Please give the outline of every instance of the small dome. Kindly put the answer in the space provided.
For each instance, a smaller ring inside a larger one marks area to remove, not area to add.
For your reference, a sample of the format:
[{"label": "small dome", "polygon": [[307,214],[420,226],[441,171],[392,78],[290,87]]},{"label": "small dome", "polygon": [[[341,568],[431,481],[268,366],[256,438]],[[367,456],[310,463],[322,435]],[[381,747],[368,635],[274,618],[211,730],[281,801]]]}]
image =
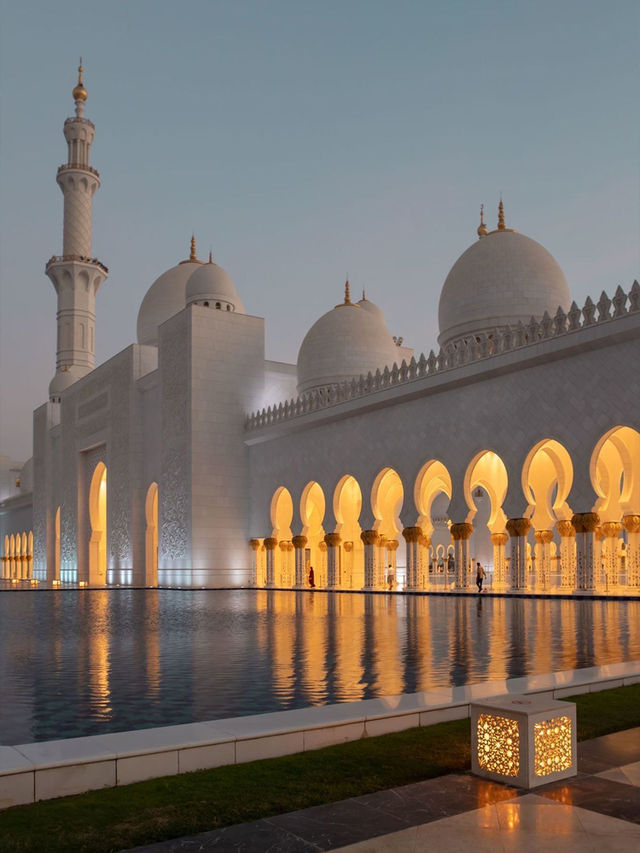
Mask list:
[{"label": "small dome", "polygon": [[376,318],[386,327],[386,320],[383,312],[376,304],[367,299],[363,291],[363,297],[357,304],[366,311]]},{"label": "small dome", "polygon": [[536,241],[514,231],[498,230],[483,236],[460,256],[448,274],[441,293],[439,307],[440,346],[460,341],[470,335],[491,332],[519,322],[527,323],[533,315],[539,321],[547,310],[553,317],[559,306],[568,309],[571,300],[568,286],[562,270],[548,251]]},{"label": "small dome", "polygon": [[224,269],[213,262],[210,255],[209,262],[201,266],[189,277],[186,287],[185,297],[187,305],[193,303],[223,310],[228,310],[244,314],[244,307],[237,293],[232,279]]},{"label": "small dome", "polygon": [[306,335],[299,350],[297,365],[298,381],[298,393],[357,378],[379,368],[390,367],[398,360],[398,349],[387,329],[383,313],[372,302],[366,307],[346,301],[319,318]]},{"label": "small dome", "polygon": [[78,68],[78,82],[72,91],[72,96],[74,101],[86,101],[88,97],[88,93],[84,87],[82,78],[83,72],[83,68],[81,63]]}]

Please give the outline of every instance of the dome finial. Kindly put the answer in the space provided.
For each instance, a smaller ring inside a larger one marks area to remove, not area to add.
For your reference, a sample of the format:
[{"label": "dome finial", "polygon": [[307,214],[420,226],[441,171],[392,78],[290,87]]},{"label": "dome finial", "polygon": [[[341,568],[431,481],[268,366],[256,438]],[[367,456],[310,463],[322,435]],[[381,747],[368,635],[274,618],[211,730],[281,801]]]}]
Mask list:
[{"label": "dome finial", "polygon": [[485,205],[481,204],[480,209],[480,224],[477,230],[478,237],[486,236],[488,234],[488,230],[484,222],[484,206]]},{"label": "dome finial", "polygon": [[72,92],[73,99],[76,104],[76,115],[82,115],[84,107],[84,102],[88,99],[88,94],[83,84],[83,74],[82,57],[80,57],[78,69],[78,81]]},{"label": "dome finial", "polygon": [[350,285],[348,275],[347,276],[345,284],[345,293],[344,304],[347,305],[351,305],[350,290]]},{"label": "dome finial", "polygon": [[189,261],[193,262],[197,262],[196,246],[196,242],[194,234],[192,234],[190,245],[190,254]]},{"label": "dome finial", "polygon": [[498,230],[503,231],[507,230],[506,227],[504,213],[504,207],[502,199],[502,196],[500,196],[499,208],[498,225]]},{"label": "dome finial", "polygon": [[211,264],[213,263],[212,252],[212,250],[210,250],[209,253],[209,259],[208,263]]},{"label": "dome finial", "polygon": [[366,300],[366,296],[365,289],[363,286],[362,293],[362,300]]}]

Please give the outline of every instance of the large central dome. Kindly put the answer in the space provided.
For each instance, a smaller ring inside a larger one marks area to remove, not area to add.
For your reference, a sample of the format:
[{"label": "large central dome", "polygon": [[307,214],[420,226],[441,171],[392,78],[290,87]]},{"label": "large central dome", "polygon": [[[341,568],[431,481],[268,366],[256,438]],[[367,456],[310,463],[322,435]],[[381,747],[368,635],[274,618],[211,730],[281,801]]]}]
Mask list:
[{"label": "large central dome", "polygon": [[439,310],[440,346],[461,341],[470,336],[482,333],[490,333],[521,321],[526,324],[532,316],[540,321],[546,310],[552,317],[560,306],[567,311],[571,300],[569,289],[563,272],[551,254],[537,242],[521,234],[505,228],[501,217],[502,228],[488,234],[483,226],[479,229],[480,239],[463,253],[453,266],[446,279],[440,297]]}]

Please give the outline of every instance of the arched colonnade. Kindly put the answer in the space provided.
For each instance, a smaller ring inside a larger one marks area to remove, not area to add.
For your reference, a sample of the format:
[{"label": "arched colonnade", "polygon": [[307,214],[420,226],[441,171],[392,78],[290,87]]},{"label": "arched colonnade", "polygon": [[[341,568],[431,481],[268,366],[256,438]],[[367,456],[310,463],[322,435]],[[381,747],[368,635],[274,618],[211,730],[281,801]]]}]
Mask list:
[{"label": "arched colonnade", "polygon": [[17,533],[4,535],[3,551],[0,561],[2,579],[14,582],[33,579],[33,531],[24,531]]},{"label": "arched colonnade", "polygon": [[[259,587],[303,588],[309,586],[309,571],[312,566],[314,584],[317,588],[356,590],[404,589],[408,590],[465,589],[473,585],[476,561],[483,563],[494,591],[565,592],[611,592],[640,589],[640,432],[623,425],[604,433],[593,450],[588,471],[596,503],[579,513],[568,504],[575,471],[569,451],[554,438],[542,439],[531,448],[520,471],[521,483],[513,482],[501,457],[491,449],[478,452],[467,465],[462,486],[466,516],[450,518],[447,511],[454,492],[451,474],[442,460],[427,460],[413,482],[404,482],[395,469],[382,467],[366,495],[353,474],[344,474],[327,495],[318,482],[308,482],[296,502],[286,485],[279,486],[272,496],[270,510],[271,529],[269,536],[249,540],[252,551],[252,584]],[[524,511],[520,517],[507,516],[508,495],[518,488],[522,489]],[[372,524],[362,530],[364,503],[370,501]],[[415,518],[413,525],[405,526],[400,518]]]}]

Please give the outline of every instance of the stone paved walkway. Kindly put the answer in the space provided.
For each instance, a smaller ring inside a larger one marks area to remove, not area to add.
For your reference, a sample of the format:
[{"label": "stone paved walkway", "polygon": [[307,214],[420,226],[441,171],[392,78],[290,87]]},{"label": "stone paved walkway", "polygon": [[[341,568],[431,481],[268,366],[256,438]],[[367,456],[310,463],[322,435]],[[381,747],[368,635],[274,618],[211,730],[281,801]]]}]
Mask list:
[{"label": "stone paved walkway", "polygon": [[204,853],[208,851],[248,853],[305,853],[309,851],[340,851],[344,853],[417,853],[423,851],[490,853],[543,853],[547,850],[562,853],[640,853],[640,728],[636,728],[578,744],[578,777],[537,788],[534,794],[482,780],[470,775],[452,775],[188,837],[136,848],[134,853]]}]

